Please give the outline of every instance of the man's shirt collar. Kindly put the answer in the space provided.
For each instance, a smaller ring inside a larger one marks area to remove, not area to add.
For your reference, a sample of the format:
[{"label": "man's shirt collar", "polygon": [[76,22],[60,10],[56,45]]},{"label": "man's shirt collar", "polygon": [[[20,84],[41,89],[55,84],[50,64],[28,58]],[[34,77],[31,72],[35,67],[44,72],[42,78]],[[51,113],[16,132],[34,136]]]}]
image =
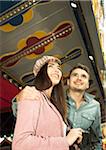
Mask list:
[{"label": "man's shirt collar", "polygon": [[[95,96],[86,92],[84,94],[84,98],[85,102],[89,102],[87,103],[91,102],[91,99],[92,101],[95,97]],[[68,94],[68,92],[66,92],[66,96],[67,100],[71,100],[73,103],[74,101]]]}]

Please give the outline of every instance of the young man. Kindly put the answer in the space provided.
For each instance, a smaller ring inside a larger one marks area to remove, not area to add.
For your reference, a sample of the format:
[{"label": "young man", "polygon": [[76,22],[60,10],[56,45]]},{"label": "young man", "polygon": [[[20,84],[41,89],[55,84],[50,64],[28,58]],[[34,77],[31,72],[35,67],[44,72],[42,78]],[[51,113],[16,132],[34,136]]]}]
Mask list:
[{"label": "young man", "polygon": [[86,93],[86,91],[89,87],[90,75],[89,69],[88,67],[81,64],[78,64],[70,71],[68,80],[67,81],[68,87],[69,87],[66,93],[67,97],[68,111],[68,119],[71,121],[73,128],[77,128],[79,127],[85,130],[85,131],[82,144],[81,145],[81,150],[90,150],[92,149],[97,150],[101,150],[102,148],[101,144],[102,142],[101,125],[101,118],[100,107],[99,103],[95,100],[93,95]]}]

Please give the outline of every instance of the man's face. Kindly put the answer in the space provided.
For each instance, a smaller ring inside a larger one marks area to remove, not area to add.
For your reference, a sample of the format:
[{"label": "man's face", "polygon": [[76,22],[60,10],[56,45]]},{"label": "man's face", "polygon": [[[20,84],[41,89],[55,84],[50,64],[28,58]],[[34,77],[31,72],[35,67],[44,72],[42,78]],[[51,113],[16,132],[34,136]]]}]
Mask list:
[{"label": "man's face", "polygon": [[68,80],[68,84],[71,90],[80,91],[84,91],[89,88],[89,75],[85,70],[78,68],[75,69],[75,71],[74,69],[70,75],[70,79]]}]

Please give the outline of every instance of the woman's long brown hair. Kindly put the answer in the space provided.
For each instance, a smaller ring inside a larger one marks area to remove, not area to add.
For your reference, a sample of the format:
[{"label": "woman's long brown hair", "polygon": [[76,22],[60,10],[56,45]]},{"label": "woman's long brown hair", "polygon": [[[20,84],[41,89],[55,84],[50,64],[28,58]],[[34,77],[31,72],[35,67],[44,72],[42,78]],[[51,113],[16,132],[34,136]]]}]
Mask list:
[{"label": "woman's long brown hair", "polygon": [[[55,106],[60,113],[64,121],[66,122],[67,114],[67,106],[66,101],[64,97],[63,83],[62,78],[59,83],[60,84],[55,85],[52,92],[51,96],[50,100],[51,98],[51,103]],[[48,64],[45,64],[40,70],[37,75],[34,81],[34,84],[36,88],[37,89],[41,91],[45,90],[51,87],[52,85],[52,83],[49,77],[48,78],[47,69]]]}]

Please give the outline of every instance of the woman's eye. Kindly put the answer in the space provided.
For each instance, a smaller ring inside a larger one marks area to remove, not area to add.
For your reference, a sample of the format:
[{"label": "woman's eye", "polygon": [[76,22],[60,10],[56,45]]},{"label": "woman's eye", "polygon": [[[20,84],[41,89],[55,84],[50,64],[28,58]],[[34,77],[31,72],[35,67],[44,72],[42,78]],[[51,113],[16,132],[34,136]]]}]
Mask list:
[{"label": "woman's eye", "polygon": [[58,71],[59,69],[62,73],[62,68],[60,67],[58,67]]},{"label": "woman's eye", "polygon": [[73,73],[72,76],[77,76],[78,74],[77,73]]},{"label": "woman's eye", "polygon": [[53,67],[53,65],[49,64],[48,67]]}]

